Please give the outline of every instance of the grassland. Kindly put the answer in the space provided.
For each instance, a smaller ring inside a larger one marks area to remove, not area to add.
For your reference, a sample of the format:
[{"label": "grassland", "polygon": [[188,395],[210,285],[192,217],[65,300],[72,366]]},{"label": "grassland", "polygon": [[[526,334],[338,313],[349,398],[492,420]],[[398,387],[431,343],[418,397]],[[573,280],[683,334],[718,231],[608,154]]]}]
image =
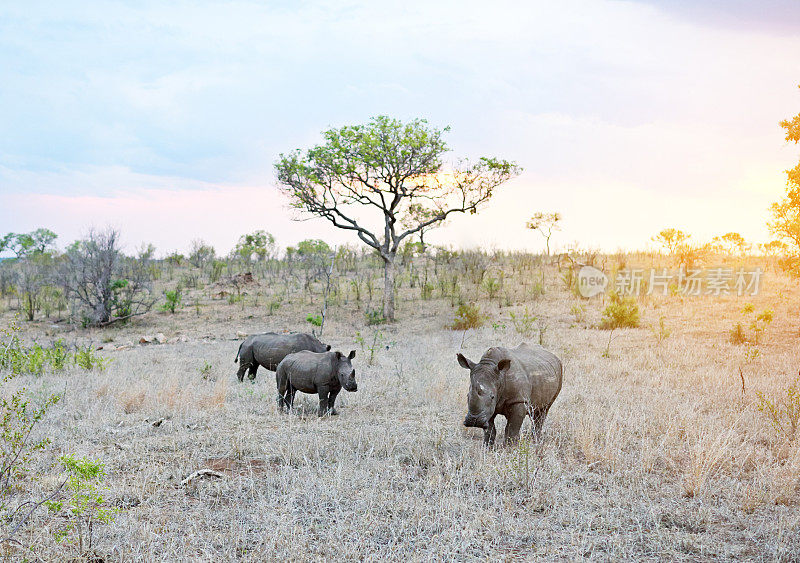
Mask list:
[{"label": "grassland", "polygon": [[[358,393],[341,393],[340,417],[316,418],[316,398],[298,394],[299,412],[286,416],[276,411],[274,375],[261,369],[255,384],[236,382],[234,358],[242,333],[311,329],[305,317],[320,310],[320,281],[282,285],[280,273],[237,287],[223,281],[184,289],[183,304],[175,314],[154,311],[127,324],[99,329],[71,329],[47,319],[22,324],[26,342],[63,338],[72,344],[93,343],[110,362],[105,371],[58,373],[20,379],[35,396],[64,393],[38,429],[53,443],[33,460],[33,473],[19,494],[39,499],[59,483],[58,456],[69,453],[103,461],[108,471],[106,502],[119,509],[112,523],[95,526],[93,552],[108,560],[300,560],[575,560],[796,560],[800,559],[800,439],[789,441],[758,408],[758,392],[779,400],[800,369],[800,290],[796,282],[769,268],[760,294],[754,297],[657,295],[639,297],[641,328],[599,331],[604,298],[582,300],[567,288],[555,264],[538,259],[481,255],[483,274],[475,274],[467,256],[440,265],[418,262],[400,277],[397,323],[367,326],[365,313],[379,301],[377,288],[369,303],[363,270],[340,273],[322,338],[339,350],[357,349]],[[485,449],[480,430],[462,427],[469,378],[454,360],[458,351],[477,359],[491,345],[515,345],[523,340],[542,343],[561,357],[566,371],[563,390],[551,410],[541,443]],[[19,538],[31,551],[8,548],[11,558],[67,559],[75,555],[75,544],[56,540],[65,518],[40,510]],[[729,340],[731,327],[745,319],[744,303],[775,314],[758,343],[734,344]],[[475,302],[485,318],[484,326],[459,332],[449,329],[458,301]],[[661,258],[629,255],[625,261],[649,267]],[[222,475],[181,482],[198,469],[210,469]],[[485,277],[500,279],[501,287],[490,301]],[[163,334],[166,343],[138,345],[141,336]],[[172,287],[183,273],[161,276],[158,288]],[[621,258],[608,257],[607,270]],[[15,314],[5,308],[3,323]]]}]

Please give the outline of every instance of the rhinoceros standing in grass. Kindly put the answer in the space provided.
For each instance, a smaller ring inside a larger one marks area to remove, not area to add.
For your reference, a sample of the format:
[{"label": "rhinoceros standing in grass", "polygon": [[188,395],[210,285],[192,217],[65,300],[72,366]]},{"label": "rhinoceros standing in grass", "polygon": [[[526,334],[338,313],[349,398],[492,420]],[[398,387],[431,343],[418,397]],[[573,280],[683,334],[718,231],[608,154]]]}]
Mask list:
[{"label": "rhinoceros standing in grass", "polygon": [[334,407],[336,398],[342,387],[351,392],[357,391],[357,384],[355,378],[355,370],[350,362],[355,356],[355,349],[346,356],[339,351],[322,353],[304,351],[287,355],[279,364],[276,373],[276,379],[278,394],[278,406],[281,411],[291,409],[296,391],[319,395],[319,416],[339,414]]},{"label": "rhinoceros standing in grass", "polygon": [[312,335],[305,333],[280,334],[272,332],[250,336],[240,345],[235,361],[241,362],[237,374],[239,382],[243,381],[245,371],[249,370],[248,376],[251,381],[255,381],[257,368],[262,366],[271,371],[275,371],[279,363],[289,354],[300,351],[306,350],[314,352],[325,352],[330,350],[330,345],[325,345]]},{"label": "rhinoceros standing in grass", "polygon": [[507,417],[505,443],[512,443],[518,440],[520,429],[526,415],[532,418],[534,436],[538,438],[549,409],[559,393],[562,385],[562,364],[556,356],[540,346],[522,343],[516,348],[493,347],[486,352],[478,363],[474,363],[459,353],[457,357],[460,365],[470,370],[470,389],[468,395],[468,412],[463,424],[468,427],[484,428],[484,441],[488,446],[494,443],[496,432],[494,419],[498,414]]}]

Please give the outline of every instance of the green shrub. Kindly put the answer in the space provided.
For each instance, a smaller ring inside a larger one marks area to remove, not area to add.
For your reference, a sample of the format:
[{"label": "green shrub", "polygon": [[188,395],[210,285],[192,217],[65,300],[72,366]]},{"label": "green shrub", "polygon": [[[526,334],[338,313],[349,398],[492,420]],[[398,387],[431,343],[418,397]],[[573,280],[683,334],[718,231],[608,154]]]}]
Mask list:
[{"label": "green shrub", "polygon": [[[36,405],[31,404],[26,387],[9,385],[12,380],[21,375],[30,367],[27,360],[28,350],[20,344],[17,334],[19,329],[14,321],[8,328],[0,332],[0,371],[5,372],[0,381],[0,468],[0,520],[9,527],[11,536],[22,527],[38,505],[30,501],[11,507],[9,497],[18,495],[26,487],[19,481],[28,473],[30,459],[34,453],[43,449],[50,443],[50,438],[39,438],[34,435],[34,429],[45,415],[48,409],[60,400],[60,395],[47,395]],[[32,505],[31,510],[19,511],[24,505]]]},{"label": "green shrub", "polygon": [[108,362],[108,361],[95,354],[94,348],[89,344],[82,347],[78,347],[74,355],[74,363],[85,370],[90,371],[96,368],[100,371],[104,370]]},{"label": "green shrub", "polygon": [[535,326],[536,316],[529,313],[527,306],[522,314],[518,315],[512,312],[510,316],[516,332],[526,337],[530,337],[534,334]]},{"label": "green shrub", "polygon": [[603,318],[600,325],[602,329],[612,330],[619,328],[634,328],[639,326],[640,318],[639,308],[633,297],[621,297],[617,292],[613,292],[609,295],[610,299],[609,304],[602,313]]},{"label": "green shrub", "polygon": [[311,314],[310,314],[306,317],[306,321],[313,325],[313,326],[318,327],[322,326],[323,320],[322,316],[319,315],[315,316]]},{"label": "green shrub", "polygon": [[168,290],[164,292],[165,303],[161,305],[161,310],[167,312],[174,314],[181,305],[182,295],[180,285],[174,290]]},{"label": "green shrub", "polygon": [[386,320],[381,309],[368,309],[365,313],[367,325],[371,326],[383,324],[387,321]]},{"label": "green shrub", "polygon": [[781,392],[783,396],[777,399],[770,399],[761,392],[756,393],[759,402],[757,406],[759,411],[765,414],[776,433],[783,435],[791,442],[797,437],[797,431],[800,424],[800,373],[787,388]]},{"label": "green shrub", "polygon": [[455,318],[450,328],[454,330],[465,330],[474,328],[478,328],[483,325],[484,319],[480,311],[476,305],[463,303],[458,308],[456,311]]},{"label": "green shrub", "polygon": [[731,343],[736,344],[744,344],[747,340],[746,334],[743,326],[741,322],[737,322],[735,326],[730,330],[729,336]]},{"label": "green shrub", "polygon": [[60,460],[67,474],[66,486],[69,496],[64,500],[45,501],[45,505],[52,513],[61,513],[65,508],[64,515],[69,523],[56,535],[59,540],[69,540],[71,534],[75,534],[73,541],[77,543],[78,556],[82,559],[87,555],[86,560],[94,560],[91,556],[94,523],[108,523],[113,521],[118,509],[108,507],[104,494],[108,491],[103,482],[107,475],[104,463],[86,458],[77,458],[71,455],[63,455]]}]

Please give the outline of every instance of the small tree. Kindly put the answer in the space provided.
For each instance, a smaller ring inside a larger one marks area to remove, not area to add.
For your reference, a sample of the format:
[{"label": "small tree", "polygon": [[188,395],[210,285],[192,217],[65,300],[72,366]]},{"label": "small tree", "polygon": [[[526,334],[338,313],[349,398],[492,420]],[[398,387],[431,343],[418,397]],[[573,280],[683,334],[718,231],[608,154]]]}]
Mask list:
[{"label": "small tree", "polygon": [[101,232],[92,230],[85,239],[75,242],[67,251],[59,273],[59,279],[67,297],[73,302],[87,324],[104,325],[145,313],[151,309],[155,301],[151,291],[146,255],[138,258],[127,258],[123,256],[119,247],[119,232],[109,229]]},{"label": "small tree", "polygon": [[[784,266],[791,272],[800,276],[800,162],[795,168],[786,171],[787,177],[787,188],[785,198],[772,204],[773,221],[769,223],[770,230],[781,239],[789,243],[791,255],[784,262]],[[800,143],[800,113],[791,119],[782,121],[780,125],[786,132],[785,138],[787,142]]]},{"label": "small tree", "polygon": [[214,260],[216,256],[216,252],[214,248],[200,239],[194,239],[191,243],[191,248],[188,260],[191,265],[202,270],[207,264]]},{"label": "small tree", "polygon": [[274,236],[263,230],[258,230],[253,233],[242,235],[234,248],[233,254],[238,257],[247,264],[253,261],[261,262],[273,256],[276,249]]},{"label": "small tree", "polygon": [[750,249],[752,245],[747,242],[742,235],[736,232],[730,232],[721,236],[713,238],[712,243],[716,248],[730,255],[738,254],[745,255]]},{"label": "small tree", "polygon": [[[325,142],[304,152],[297,150],[289,154],[281,154],[275,168],[279,186],[289,196],[294,207],[315,216],[323,217],[338,228],[353,231],[360,240],[378,252],[384,264],[383,314],[391,322],[395,315],[395,259],[401,244],[406,238],[438,225],[454,213],[476,213],[479,207],[490,199],[495,188],[518,174],[520,170],[514,163],[493,158],[481,158],[475,164],[464,161],[449,169],[444,168],[443,156],[449,149],[441,136],[450,128],[440,130],[429,126],[425,120],[416,119],[406,123],[379,115],[365,124],[332,129],[324,133]],[[414,216],[411,209],[416,209],[419,218],[404,228],[402,219]]]},{"label": "small tree", "polygon": [[558,212],[550,213],[536,212],[526,224],[526,228],[537,231],[544,237],[546,244],[546,255],[550,256],[550,248],[549,243],[554,231],[560,230],[560,222],[563,218]]},{"label": "small tree", "polygon": [[665,248],[670,255],[676,254],[680,247],[684,246],[690,237],[691,236],[680,230],[673,228],[665,228],[651,239]]}]

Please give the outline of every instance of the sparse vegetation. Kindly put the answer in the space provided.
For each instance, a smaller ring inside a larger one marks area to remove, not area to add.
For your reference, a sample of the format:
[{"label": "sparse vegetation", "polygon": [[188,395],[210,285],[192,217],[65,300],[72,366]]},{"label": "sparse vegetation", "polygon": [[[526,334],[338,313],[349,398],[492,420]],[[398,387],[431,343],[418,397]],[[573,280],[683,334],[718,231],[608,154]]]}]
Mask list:
[{"label": "sparse vegetation", "polygon": [[465,330],[478,328],[483,325],[484,318],[478,307],[474,304],[463,303],[457,308],[454,319],[450,327],[452,330]]},{"label": "sparse vegetation", "polygon": [[639,326],[640,318],[639,308],[634,298],[627,296],[622,296],[616,292],[612,292],[609,296],[609,303],[602,313],[603,318],[600,327],[604,329],[610,330],[622,328],[634,328]]}]

